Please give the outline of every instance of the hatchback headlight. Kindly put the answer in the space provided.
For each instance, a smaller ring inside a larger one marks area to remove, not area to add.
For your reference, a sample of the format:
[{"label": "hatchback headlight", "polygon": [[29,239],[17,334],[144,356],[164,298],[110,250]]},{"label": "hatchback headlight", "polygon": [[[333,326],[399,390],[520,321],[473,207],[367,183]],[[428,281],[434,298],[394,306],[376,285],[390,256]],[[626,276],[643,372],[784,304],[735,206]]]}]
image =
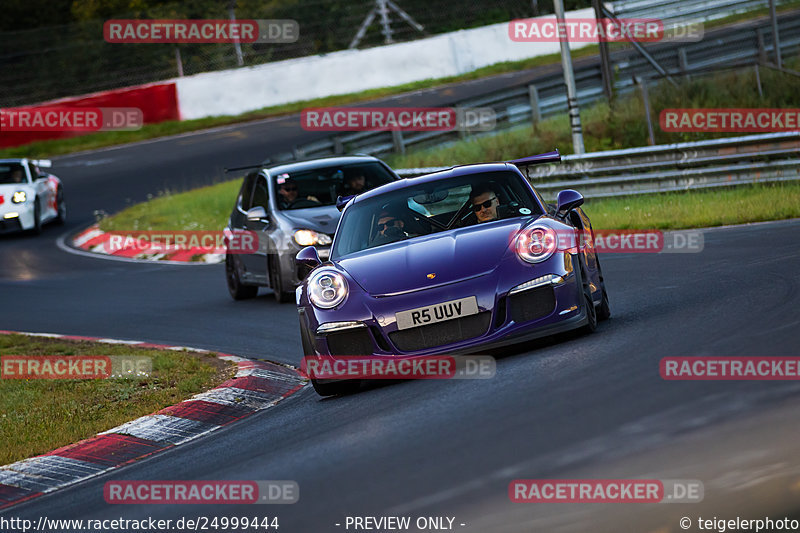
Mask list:
[{"label": "hatchback headlight", "polygon": [[331,244],[332,240],[327,234],[317,232],[312,230],[301,229],[296,231],[293,236],[294,240],[298,245],[302,246],[325,245]]},{"label": "hatchback headlight", "polygon": [[26,202],[27,197],[25,191],[15,191],[12,197],[12,202],[17,204]]},{"label": "hatchback headlight", "polygon": [[323,270],[312,275],[308,282],[308,296],[313,305],[321,309],[330,309],[335,307],[342,303],[347,296],[348,292],[348,286],[344,276],[337,272],[330,270]]},{"label": "hatchback headlight", "polygon": [[539,263],[544,261],[551,257],[556,250],[558,245],[558,240],[555,230],[547,226],[539,225],[526,230],[519,234],[516,241],[516,250],[518,255],[525,261],[529,263]]}]

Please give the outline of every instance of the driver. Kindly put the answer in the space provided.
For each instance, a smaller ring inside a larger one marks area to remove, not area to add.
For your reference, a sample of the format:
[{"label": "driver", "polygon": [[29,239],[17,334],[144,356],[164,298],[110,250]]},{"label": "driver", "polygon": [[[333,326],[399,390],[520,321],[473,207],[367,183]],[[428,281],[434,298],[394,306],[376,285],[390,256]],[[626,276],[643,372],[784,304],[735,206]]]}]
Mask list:
[{"label": "driver", "polygon": [[366,178],[362,171],[357,170],[346,176],[344,180],[345,194],[350,195],[357,195],[366,191]]},{"label": "driver", "polygon": [[[291,207],[294,203],[298,201],[298,187],[296,182],[290,179],[287,179],[279,184],[278,190],[279,196],[278,201],[280,209],[285,209]],[[299,198],[299,200],[306,200],[317,203],[321,202],[315,197],[310,195],[303,198]]]},{"label": "driver", "polygon": [[404,221],[397,217],[387,210],[383,210],[380,214],[377,220],[376,227],[376,234],[373,240],[373,244],[378,245],[398,241],[410,236],[404,230]]},{"label": "driver", "polygon": [[499,200],[495,191],[490,186],[478,186],[473,188],[470,194],[470,200],[472,205],[472,209],[479,223],[493,221],[498,219],[498,212]]},{"label": "driver", "polygon": [[23,175],[23,170],[20,168],[16,168],[11,171],[11,182],[14,183],[23,183],[24,173]]}]

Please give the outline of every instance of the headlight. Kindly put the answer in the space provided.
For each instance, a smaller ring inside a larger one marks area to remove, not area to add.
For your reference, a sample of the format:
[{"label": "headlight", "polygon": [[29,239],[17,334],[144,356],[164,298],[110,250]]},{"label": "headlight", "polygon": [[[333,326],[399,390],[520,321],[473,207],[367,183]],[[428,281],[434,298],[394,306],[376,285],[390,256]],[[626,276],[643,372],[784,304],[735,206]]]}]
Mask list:
[{"label": "headlight", "polygon": [[326,234],[313,231],[313,230],[302,229],[295,232],[293,237],[296,243],[301,246],[324,245],[328,245],[332,242],[330,237]]},{"label": "headlight", "polygon": [[321,309],[329,309],[337,306],[343,302],[348,293],[348,287],[345,278],[337,272],[329,270],[324,270],[314,274],[308,281],[308,296],[313,305]]},{"label": "headlight", "polygon": [[518,255],[525,261],[529,263],[538,263],[546,260],[551,257],[557,248],[557,236],[555,230],[546,226],[536,226],[526,230],[519,234],[516,241],[516,250]]},{"label": "headlight", "polygon": [[25,191],[15,191],[12,197],[12,202],[15,203],[23,203],[26,201],[27,197]]}]

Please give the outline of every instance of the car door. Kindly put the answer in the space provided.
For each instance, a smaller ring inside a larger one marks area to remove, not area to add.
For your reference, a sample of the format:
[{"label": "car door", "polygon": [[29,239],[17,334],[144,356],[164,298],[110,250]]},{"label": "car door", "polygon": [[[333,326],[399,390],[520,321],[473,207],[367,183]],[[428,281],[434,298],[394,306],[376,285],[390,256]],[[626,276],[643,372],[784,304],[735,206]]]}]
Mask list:
[{"label": "car door", "polygon": [[263,174],[259,173],[255,182],[251,200],[250,209],[257,207],[263,207],[267,215],[266,218],[259,220],[245,220],[245,229],[255,232],[258,240],[258,248],[255,253],[242,255],[242,259],[244,264],[249,273],[255,278],[253,279],[266,284],[267,279],[267,253],[269,249],[269,231],[271,227],[269,212],[269,196],[267,183],[267,179]]}]

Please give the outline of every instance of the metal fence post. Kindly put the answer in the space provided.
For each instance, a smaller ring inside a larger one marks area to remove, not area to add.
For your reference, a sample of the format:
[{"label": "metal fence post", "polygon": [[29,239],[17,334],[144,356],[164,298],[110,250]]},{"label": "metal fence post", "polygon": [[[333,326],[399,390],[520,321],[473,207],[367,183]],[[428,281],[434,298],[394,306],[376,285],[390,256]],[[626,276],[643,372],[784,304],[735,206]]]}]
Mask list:
[{"label": "metal fence post", "polygon": [[533,83],[528,86],[529,99],[532,115],[532,124],[534,127],[542,120],[541,112],[540,103],[539,105],[538,89]]},{"label": "metal fence post", "polygon": [[679,68],[688,80],[689,78],[688,73],[690,69],[689,67],[686,49],[685,47],[681,47],[677,49],[678,56]]},{"label": "metal fence post", "polygon": [[760,99],[763,99],[763,91],[761,82],[760,77],[759,64],[755,63],[754,67],[757,85],[757,87]]},{"label": "metal fence post", "polygon": [[400,153],[398,154],[404,155],[406,151],[405,150],[405,144],[402,133],[401,131],[392,131],[392,139],[395,153]]},{"label": "metal fence post", "polygon": [[652,123],[651,110],[646,80],[637,76],[634,76],[633,81],[640,86],[643,102],[648,130],[649,142],[651,146],[655,145],[655,139],[653,125]]},{"label": "metal fence post", "polygon": [[765,41],[764,37],[763,28],[757,28],[758,59],[760,64],[766,64],[767,60]]}]

